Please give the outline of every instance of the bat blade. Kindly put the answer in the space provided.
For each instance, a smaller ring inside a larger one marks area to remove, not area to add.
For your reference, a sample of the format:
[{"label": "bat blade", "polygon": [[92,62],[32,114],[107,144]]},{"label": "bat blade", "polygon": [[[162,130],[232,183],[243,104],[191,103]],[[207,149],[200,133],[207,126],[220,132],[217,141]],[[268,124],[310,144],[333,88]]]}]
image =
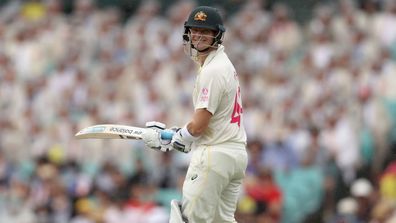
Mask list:
[{"label": "bat blade", "polygon": [[[125,139],[140,140],[142,139],[142,135],[146,130],[146,128],[132,126],[113,124],[104,124],[100,125],[96,125],[87,127],[79,131],[75,136],[78,139]],[[170,130],[161,130],[161,139],[167,140],[171,140],[173,136],[174,132]]]},{"label": "bat blade", "polygon": [[142,139],[142,134],[144,133],[145,129],[143,128],[131,126],[124,125],[110,124],[105,124],[101,125],[96,125],[87,127],[79,131],[75,136],[78,139],[131,139],[138,140]]}]

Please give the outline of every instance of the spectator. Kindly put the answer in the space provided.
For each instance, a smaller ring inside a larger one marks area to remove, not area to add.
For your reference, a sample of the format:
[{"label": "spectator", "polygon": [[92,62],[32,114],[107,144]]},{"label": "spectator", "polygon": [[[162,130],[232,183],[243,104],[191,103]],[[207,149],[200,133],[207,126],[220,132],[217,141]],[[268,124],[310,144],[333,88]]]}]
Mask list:
[{"label": "spectator", "polygon": [[258,170],[256,175],[252,179],[248,178],[245,184],[245,191],[247,195],[254,199],[256,205],[255,215],[258,216],[258,219],[262,219],[262,221],[269,222],[279,222],[281,218],[282,208],[282,192],[272,176],[272,170],[268,168],[263,167]]}]

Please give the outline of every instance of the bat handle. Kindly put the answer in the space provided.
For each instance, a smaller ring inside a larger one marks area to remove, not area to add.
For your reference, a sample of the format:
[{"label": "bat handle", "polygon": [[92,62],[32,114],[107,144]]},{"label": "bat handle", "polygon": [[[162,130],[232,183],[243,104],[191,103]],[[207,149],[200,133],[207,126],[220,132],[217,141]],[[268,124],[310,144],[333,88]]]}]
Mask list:
[{"label": "bat handle", "polygon": [[166,140],[171,140],[173,136],[174,132],[175,131],[167,130],[162,130],[161,133],[161,139]]}]

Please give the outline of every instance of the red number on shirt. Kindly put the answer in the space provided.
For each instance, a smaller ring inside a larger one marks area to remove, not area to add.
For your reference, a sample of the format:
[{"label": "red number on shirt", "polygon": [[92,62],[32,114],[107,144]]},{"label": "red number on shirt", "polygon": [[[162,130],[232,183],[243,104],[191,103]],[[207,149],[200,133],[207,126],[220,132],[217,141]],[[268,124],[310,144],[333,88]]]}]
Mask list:
[{"label": "red number on shirt", "polygon": [[241,119],[241,115],[243,111],[241,103],[240,88],[238,87],[237,93],[236,93],[234,102],[234,106],[231,118],[231,123],[237,123],[239,127],[240,125]]}]

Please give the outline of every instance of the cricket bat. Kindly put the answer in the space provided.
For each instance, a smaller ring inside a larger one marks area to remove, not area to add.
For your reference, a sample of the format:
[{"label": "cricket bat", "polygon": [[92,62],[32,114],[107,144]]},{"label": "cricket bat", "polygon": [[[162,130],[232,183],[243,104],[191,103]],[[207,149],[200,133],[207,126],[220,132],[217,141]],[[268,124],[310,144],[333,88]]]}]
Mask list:
[{"label": "cricket bat", "polygon": [[[79,131],[75,136],[78,139],[127,139],[140,140],[142,139],[142,135],[146,130],[146,128],[137,127],[124,125],[112,124],[103,124],[101,125],[96,125],[87,127]],[[169,130],[163,130],[159,133],[161,133],[161,139],[167,140],[171,140],[173,135],[173,131]]]}]

